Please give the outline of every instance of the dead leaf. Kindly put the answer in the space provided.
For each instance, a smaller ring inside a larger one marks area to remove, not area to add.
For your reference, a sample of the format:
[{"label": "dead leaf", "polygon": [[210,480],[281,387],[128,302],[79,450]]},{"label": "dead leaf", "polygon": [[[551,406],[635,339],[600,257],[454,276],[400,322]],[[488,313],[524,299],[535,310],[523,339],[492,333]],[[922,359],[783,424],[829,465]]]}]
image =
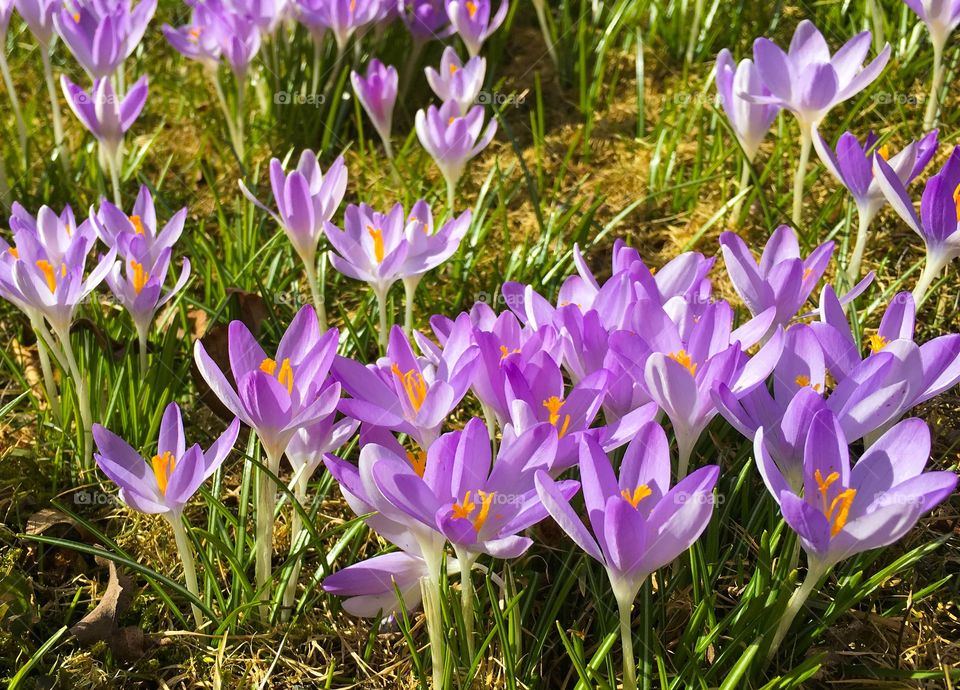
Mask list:
[{"label": "dead leaf", "polygon": [[133,584],[129,577],[117,571],[115,563],[111,560],[97,557],[97,562],[102,565],[105,560],[109,573],[107,586],[102,598],[95,608],[69,630],[82,646],[91,646],[98,642],[105,642],[117,657],[127,660],[132,660],[143,656],[145,637],[143,631],[135,626],[119,627],[119,619],[130,606],[133,596]]}]

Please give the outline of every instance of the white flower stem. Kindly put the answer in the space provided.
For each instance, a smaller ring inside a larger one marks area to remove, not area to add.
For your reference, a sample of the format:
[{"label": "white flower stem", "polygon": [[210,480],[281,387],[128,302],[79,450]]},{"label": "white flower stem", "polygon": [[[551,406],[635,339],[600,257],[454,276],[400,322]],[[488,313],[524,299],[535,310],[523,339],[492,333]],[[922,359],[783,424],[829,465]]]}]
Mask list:
[{"label": "white flower stem", "polygon": [[[193,551],[180,513],[168,513],[164,515],[172,527],[179,555],[183,566],[185,583],[187,590],[196,597],[200,598],[197,580]],[[195,623],[198,629],[202,626],[204,621],[202,611],[195,604],[191,603],[191,608]]]},{"label": "white flower stem", "polygon": [[866,0],[867,12],[871,19],[873,30],[873,42],[875,50],[879,53],[883,48],[886,42],[884,36],[885,35],[882,12],[876,0]]},{"label": "white flower stem", "polygon": [[685,61],[688,63],[692,62],[700,32],[700,27],[704,6],[704,0],[695,0],[694,13],[690,31],[689,39],[685,56]]},{"label": "white flower stem", "polygon": [[695,437],[686,432],[676,433],[678,449],[678,459],[677,482],[685,478],[687,474],[691,457],[699,436]]},{"label": "white flower stem", "polygon": [[859,278],[862,261],[868,237],[868,233],[869,227],[872,221],[872,216],[863,212],[862,210],[858,210],[858,226],[855,244],[847,269],[847,278],[850,286],[854,286]]},{"label": "white flower stem", "polygon": [[69,173],[69,166],[64,143],[64,134],[62,118],[56,86],[54,79],[50,57],[50,48],[46,45],[41,45],[40,50],[43,66],[45,80],[51,104],[51,111],[55,145],[58,150],[62,165],[65,172]]},{"label": "white flower stem", "polygon": [[[294,564],[284,592],[283,603],[283,615],[285,620],[289,618],[295,599],[299,575],[302,563],[302,556]],[[299,549],[305,546],[309,537],[309,532],[301,545],[301,534],[305,533],[299,511],[292,507],[291,521],[290,556],[294,555]],[[309,477],[306,471],[301,471],[296,478],[293,488],[293,493],[298,504],[305,509]]]},{"label": "white flower stem", "polygon": [[452,180],[448,177],[446,178],[447,196],[447,217],[452,218],[455,212],[454,209],[455,201],[456,181]]},{"label": "white flower stem", "polygon": [[739,219],[742,210],[744,199],[742,195],[750,182],[751,162],[748,158],[744,157],[742,163],[742,168],[737,190],[737,195],[740,197],[735,204],[732,210],[732,221],[735,226],[739,224]]},{"label": "white flower stem", "polygon": [[[258,471],[257,497],[256,534],[255,544],[256,554],[255,571],[257,589],[265,601],[260,608],[260,615],[263,622],[267,622],[269,615],[269,608],[267,604],[271,598],[268,584],[272,574],[272,556],[274,521],[276,505],[276,488],[272,479],[264,471]],[[281,453],[273,453],[261,442],[268,469],[275,474],[279,471]]]},{"label": "white flower stem", "polygon": [[534,5],[538,21],[544,40],[548,53],[555,66],[559,65],[558,57],[556,51],[550,32],[544,5],[544,0],[533,0]]},{"label": "white flower stem", "polygon": [[434,690],[442,690],[444,675],[444,659],[445,655],[442,617],[441,608],[441,595],[440,580],[442,575],[440,566],[443,558],[443,551],[421,541],[421,550],[427,566],[428,576],[420,580],[424,612],[430,644],[433,686]]},{"label": "white flower stem", "polygon": [[[316,267],[316,257],[309,259],[304,259],[305,270],[313,304],[317,315],[321,333],[327,332],[327,317],[324,298],[318,278]],[[323,253],[320,259],[321,263],[325,263],[327,254]]]},{"label": "white flower stem", "polygon": [[476,651],[474,637],[474,606],[475,592],[472,577],[472,570],[478,556],[466,550],[455,547],[457,558],[460,565],[461,599],[461,606],[465,629],[468,655],[472,664]]},{"label": "white flower stem", "polygon": [[923,131],[929,131],[936,125],[939,103],[939,95],[942,87],[945,74],[944,73],[943,56],[944,44],[943,40],[931,38],[933,45],[933,66],[931,90],[924,117],[923,126]]},{"label": "white flower stem", "polygon": [[24,162],[26,163],[27,149],[27,130],[19,102],[6,57],[5,51],[0,50],[0,69],[9,97],[16,121],[19,141]]},{"label": "white flower stem", "polygon": [[930,286],[943,269],[943,262],[940,260],[932,259],[928,253],[923,271],[917,283],[913,292],[913,298],[915,303],[918,308],[925,299]]},{"label": "white flower stem", "polygon": [[415,301],[415,294],[422,276],[411,276],[403,279],[405,294],[405,308],[404,329],[408,337],[411,336],[413,324],[413,312]]},{"label": "white flower stem", "polygon": [[622,690],[637,690],[636,668],[632,638],[631,615],[633,599],[617,596],[623,661],[623,677]]},{"label": "white flower stem", "polygon": [[61,343],[62,350],[70,375],[73,379],[78,402],[82,431],[83,443],[81,455],[83,466],[87,466],[92,450],[92,417],[89,396],[86,383],[81,374],[70,339],[69,326],[65,331],[58,329],[56,334]]},{"label": "white flower stem", "polygon": [[239,138],[235,126],[235,121],[222,87],[216,68],[212,67],[208,71],[209,76],[213,85],[215,93],[225,118],[229,137],[238,157],[242,160],[242,146],[238,147]]},{"label": "white flower stem", "polygon": [[243,162],[245,158],[245,112],[246,90],[247,83],[245,77],[237,77],[237,84],[236,121],[235,129],[236,137],[235,146],[240,161]]},{"label": "white flower stem", "polygon": [[379,329],[378,338],[381,354],[385,354],[387,350],[388,340],[388,326],[387,303],[387,294],[386,290],[375,289],[374,290],[376,297],[378,307],[379,321]]},{"label": "white flower stem", "polygon": [[149,323],[145,326],[137,325],[136,329],[138,337],[139,365],[141,377],[145,377],[148,366],[148,343]]},{"label": "white flower stem", "polygon": [[800,155],[794,179],[793,192],[792,222],[795,229],[799,230],[799,226],[802,219],[802,212],[805,175],[808,165],[812,143],[813,129],[812,125],[800,122],[801,135],[800,148]]},{"label": "white flower stem", "polygon": [[[60,397],[54,377],[50,359],[50,348],[55,347],[49,332],[44,324],[41,316],[35,315],[30,315],[31,324],[37,339],[37,347],[47,400],[53,414],[58,423],[62,423],[62,414]],[[52,352],[60,364],[63,360],[58,352]]]},{"label": "white flower stem", "polygon": [[122,208],[122,201],[120,181],[120,170],[122,166],[123,155],[122,145],[117,147],[117,151],[107,151],[104,157],[106,161],[110,176],[114,202],[116,206]]},{"label": "white flower stem", "polygon": [[314,52],[311,75],[310,95],[316,95],[319,84],[319,80],[322,61],[322,55],[323,35],[313,37]]},{"label": "white flower stem", "polygon": [[779,621],[774,637],[767,654],[768,659],[772,658],[781,644],[793,621],[819,581],[829,568],[817,560],[810,560],[807,574],[803,582],[794,592],[790,599],[786,608]]}]

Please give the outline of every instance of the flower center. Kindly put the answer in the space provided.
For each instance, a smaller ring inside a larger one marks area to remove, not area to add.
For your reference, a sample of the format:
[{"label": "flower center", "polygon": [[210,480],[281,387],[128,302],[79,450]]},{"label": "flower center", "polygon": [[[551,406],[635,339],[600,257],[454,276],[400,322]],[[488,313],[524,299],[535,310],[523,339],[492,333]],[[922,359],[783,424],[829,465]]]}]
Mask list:
[{"label": "flower center", "polygon": [[420,450],[418,451],[407,451],[406,456],[416,474],[421,478],[424,476],[426,467],[427,457],[426,451]]},{"label": "flower center", "polygon": [[136,294],[139,295],[149,279],[149,274],[144,269],[143,265],[135,261],[131,261],[131,265],[133,272],[133,287]]},{"label": "flower center", "polygon": [[877,149],[877,154],[885,161],[889,160],[890,155],[889,144],[884,144]]},{"label": "flower center", "polygon": [[648,485],[644,484],[635,488],[632,493],[627,489],[621,490],[621,496],[636,509],[642,500],[651,495],[652,492]]},{"label": "flower center", "polygon": [[175,461],[170,451],[166,451],[162,456],[158,454],[152,458],[151,463],[157,482],[161,494],[165,495],[170,476],[174,470],[176,465]]},{"label": "flower center", "polygon": [[500,348],[501,356],[501,361],[511,354],[517,354],[521,352],[520,348],[511,350],[501,344]]},{"label": "flower center", "polygon": [[373,241],[375,258],[378,264],[383,262],[385,253],[382,229],[368,226],[367,230]]},{"label": "flower center", "polygon": [[145,233],[141,218],[139,215],[132,215],[128,217],[128,218],[134,228],[135,233],[139,235],[144,235]]},{"label": "flower center", "polygon": [[693,362],[689,354],[683,349],[682,349],[674,353],[670,353],[668,357],[686,368],[693,377],[696,374],[697,364]]},{"label": "flower center", "polygon": [[843,528],[847,521],[852,503],[856,495],[857,491],[851,487],[839,492],[828,505],[828,493],[830,488],[840,477],[839,472],[832,472],[824,479],[819,468],[815,473],[815,477],[821,497],[821,509],[831,526],[831,537],[836,536]]},{"label": "flower center", "polygon": [[278,372],[277,371],[277,364],[275,360],[270,358],[265,358],[260,365],[260,370],[270,376],[275,376],[280,384],[286,386],[288,394],[292,394],[294,383],[294,373],[288,357],[283,359]]},{"label": "flower center", "polygon": [[472,491],[467,491],[461,501],[453,505],[451,513],[454,518],[470,520],[476,532],[479,533],[488,519],[490,510],[495,496],[495,492],[487,492],[479,490],[475,492],[480,503],[479,510],[475,518],[470,518],[477,509],[477,504],[471,499]]},{"label": "flower center", "polygon": [[556,396],[552,396],[543,402],[543,406],[549,411],[549,423],[558,428],[559,432],[559,437],[563,438],[568,429],[570,421],[570,414],[564,415],[564,419],[562,426],[558,426],[560,419],[560,411],[565,401]]},{"label": "flower center", "polygon": [[79,23],[81,18],[81,13],[77,12],[72,15],[72,17],[75,23]]},{"label": "flower center", "polygon": [[477,13],[478,7],[476,3],[469,0],[464,4],[468,10],[469,15],[472,20]]},{"label": "flower center", "polygon": [[[40,260],[36,262],[36,266],[43,272],[49,289],[51,293],[55,292],[57,285],[57,281],[56,272],[48,260]],[[67,268],[65,263],[61,263],[60,270],[60,278],[65,277],[67,273]]]},{"label": "flower center", "polygon": [[953,198],[955,205],[957,221],[960,223],[960,185],[958,185],[954,191]]},{"label": "flower center", "polygon": [[415,412],[418,412],[424,402],[427,392],[427,385],[421,373],[412,369],[403,374],[397,364],[392,364],[391,371],[399,380]]},{"label": "flower center", "polygon": [[449,69],[450,75],[454,75],[458,70],[457,66],[454,64],[450,64]]},{"label": "flower center", "polygon": [[869,336],[869,346],[872,353],[876,353],[882,350],[889,342],[885,337],[879,334],[876,334]]},{"label": "flower center", "polygon": [[356,9],[356,0],[351,0],[351,1],[349,8],[350,13],[354,13]]},{"label": "flower center", "polygon": [[9,252],[15,259],[19,259],[19,252],[17,248],[15,247],[9,247]]},{"label": "flower center", "polygon": [[808,376],[800,374],[795,379],[796,386],[803,387],[811,386],[813,390],[820,393],[821,388],[821,384],[817,383],[811,385],[811,382]]}]

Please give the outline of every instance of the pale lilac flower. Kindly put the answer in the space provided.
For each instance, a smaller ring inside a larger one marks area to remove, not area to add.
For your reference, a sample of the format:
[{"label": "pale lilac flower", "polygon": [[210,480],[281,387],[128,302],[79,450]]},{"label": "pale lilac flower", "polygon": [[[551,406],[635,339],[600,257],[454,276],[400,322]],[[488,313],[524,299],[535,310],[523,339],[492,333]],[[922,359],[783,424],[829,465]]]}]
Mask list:
[{"label": "pale lilac flower", "polygon": [[92,133],[103,147],[109,159],[114,159],[121,149],[124,136],[139,116],[146,102],[148,90],[147,75],[142,76],[128,91],[122,98],[116,94],[109,79],[99,79],[94,82],[92,92],[88,93],[72,82],[65,75],[60,77],[64,95],[71,109],[84,126]]},{"label": "pale lilac flower", "polygon": [[447,0],[446,9],[451,24],[466,46],[471,56],[478,55],[484,42],[498,29],[505,19],[509,6],[508,0],[500,0],[500,4],[495,14],[491,17],[492,5],[493,0]]},{"label": "pale lilac flower", "polygon": [[386,66],[374,57],[368,65],[366,75],[362,77],[355,71],[351,71],[350,77],[354,92],[374,126],[382,141],[388,158],[393,158],[393,152],[390,140],[394,106],[397,98],[398,76],[396,68],[392,66]]},{"label": "pale lilac flower", "polygon": [[483,87],[486,71],[486,59],[476,55],[463,64],[453,47],[447,46],[442,54],[439,71],[429,66],[425,68],[426,78],[430,87],[442,102],[453,101],[457,103],[461,116],[466,115],[470,108],[476,101]]},{"label": "pale lilac flower", "polygon": [[756,66],[751,60],[745,59],[736,65],[730,52],[724,48],[718,55],[716,63],[716,83],[721,105],[748,161],[753,161],[763,139],[769,130],[780,109],[778,105],[765,103],[753,103],[740,94],[747,93],[769,96],[770,92],[763,84]]}]

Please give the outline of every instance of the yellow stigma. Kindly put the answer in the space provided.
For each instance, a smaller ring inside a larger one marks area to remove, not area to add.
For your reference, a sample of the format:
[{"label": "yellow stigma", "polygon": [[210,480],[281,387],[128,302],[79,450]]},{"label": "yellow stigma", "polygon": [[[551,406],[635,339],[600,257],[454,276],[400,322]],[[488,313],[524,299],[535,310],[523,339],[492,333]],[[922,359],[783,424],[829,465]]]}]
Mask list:
[{"label": "yellow stigma", "polygon": [[501,344],[500,348],[501,356],[501,361],[511,354],[517,354],[521,352],[520,348],[511,350]]},{"label": "yellow stigma", "polygon": [[424,402],[427,392],[427,386],[425,381],[420,373],[412,369],[403,374],[397,364],[392,364],[391,371],[399,380],[415,412],[418,412]]},{"label": "yellow stigma", "polygon": [[9,247],[9,252],[15,259],[19,259],[19,252],[17,248],[15,247]]},{"label": "yellow stigma", "polygon": [[683,348],[677,352],[668,354],[668,357],[686,368],[693,377],[696,374],[697,364],[692,362],[690,355]]},{"label": "yellow stigma", "polygon": [[813,390],[820,393],[821,388],[821,384],[817,383],[811,385],[811,382],[808,376],[800,374],[795,379],[796,386],[803,387],[811,386]]},{"label": "yellow stigma", "polygon": [[560,419],[560,411],[565,401],[556,396],[552,396],[543,402],[543,406],[549,411],[549,423],[558,428],[560,438],[563,438],[568,429],[570,421],[570,415],[565,415],[562,425],[558,426]]},{"label": "yellow stigma", "polygon": [[631,495],[630,490],[625,489],[621,491],[621,496],[636,509],[642,500],[651,495],[652,492],[648,485],[644,484],[635,488]]},{"label": "yellow stigma", "polygon": [[885,161],[889,160],[890,155],[889,144],[884,144],[878,148],[877,153],[881,158]]},{"label": "yellow stigma", "polygon": [[[46,279],[47,285],[51,293],[55,292],[57,285],[57,281],[56,272],[48,260],[40,260],[36,262],[36,266],[42,271]],[[67,272],[67,268],[65,263],[61,263],[61,267],[60,274],[61,278],[66,276]]]},{"label": "yellow stigma", "polygon": [[471,19],[475,17],[478,7],[476,3],[469,0],[465,4],[468,10],[469,15]]},{"label": "yellow stigma", "polygon": [[960,222],[960,185],[958,185],[954,191],[953,198],[955,203],[956,215],[958,222]]},{"label": "yellow stigma", "polygon": [[160,492],[165,495],[169,479],[175,468],[176,463],[170,451],[166,451],[163,455],[156,455],[152,458],[151,463]]},{"label": "yellow stigma", "polygon": [[869,346],[872,353],[876,353],[882,350],[890,342],[885,337],[879,334],[876,334],[869,336]]},{"label": "yellow stigma", "polygon": [[804,270],[802,277],[802,281],[805,282],[811,276],[813,272],[813,268],[808,268]]},{"label": "yellow stigma", "polygon": [[450,64],[449,69],[450,75],[454,75],[458,70],[457,66],[454,64]]},{"label": "yellow stigma", "polygon": [[407,451],[406,456],[416,474],[421,478],[424,476],[426,467],[427,457],[426,451],[421,450],[419,451]]},{"label": "yellow stigma", "polygon": [[839,472],[832,472],[824,479],[819,468],[815,473],[815,477],[821,497],[821,505],[823,513],[831,525],[831,537],[835,536],[842,530],[846,523],[852,503],[857,493],[855,489],[849,488],[842,491],[827,505],[829,488],[840,478]]},{"label": "yellow stigma", "polygon": [[455,116],[451,116],[448,120],[448,126],[451,126],[457,118]]},{"label": "yellow stigma", "polygon": [[294,383],[294,376],[292,367],[289,358],[284,358],[280,366],[279,372],[277,372],[277,365],[276,361],[270,358],[265,358],[260,365],[260,370],[272,377],[275,375],[279,383],[287,388],[288,394],[292,394]]},{"label": "yellow stigma", "polygon": [[81,18],[81,16],[79,12],[77,12],[73,14],[73,19],[75,23],[79,23]]},{"label": "yellow stigma", "polygon": [[[480,506],[478,514],[472,521],[475,531],[479,533],[483,527],[489,516],[489,512],[495,496],[495,492],[487,492],[479,490],[475,492],[480,502]],[[453,505],[451,513],[454,518],[470,520],[472,515],[477,508],[476,503],[471,500],[472,491],[467,491],[461,501]]]},{"label": "yellow stigma", "polygon": [[192,43],[197,43],[202,31],[201,27],[195,27],[189,31],[189,38]]},{"label": "yellow stigma", "polygon": [[135,261],[131,261],[131,265],[133,270],[133,285],[135,293],[139,295],[149,279],[149,274],[144,270],[143,265]]},{"label": "yellow stigma", "polygon": [[349,8],[351,13],[355,12],[356,6],[356,0],[351,0],[351,2]]},{"label": "yellow stigma", "polygon": [[382,229],[371,227],[373,226],[368,226],[367,231],[374,243],[374,252],[375,258],[378,264],[383,262],[385,253]]},{"label": "yellow stigma", "polygon": [[141,235],[145,234],[145,233],[141,218],[139,215],[132,215],[128,217],[128,219],[134,227],[135,234]]}]

